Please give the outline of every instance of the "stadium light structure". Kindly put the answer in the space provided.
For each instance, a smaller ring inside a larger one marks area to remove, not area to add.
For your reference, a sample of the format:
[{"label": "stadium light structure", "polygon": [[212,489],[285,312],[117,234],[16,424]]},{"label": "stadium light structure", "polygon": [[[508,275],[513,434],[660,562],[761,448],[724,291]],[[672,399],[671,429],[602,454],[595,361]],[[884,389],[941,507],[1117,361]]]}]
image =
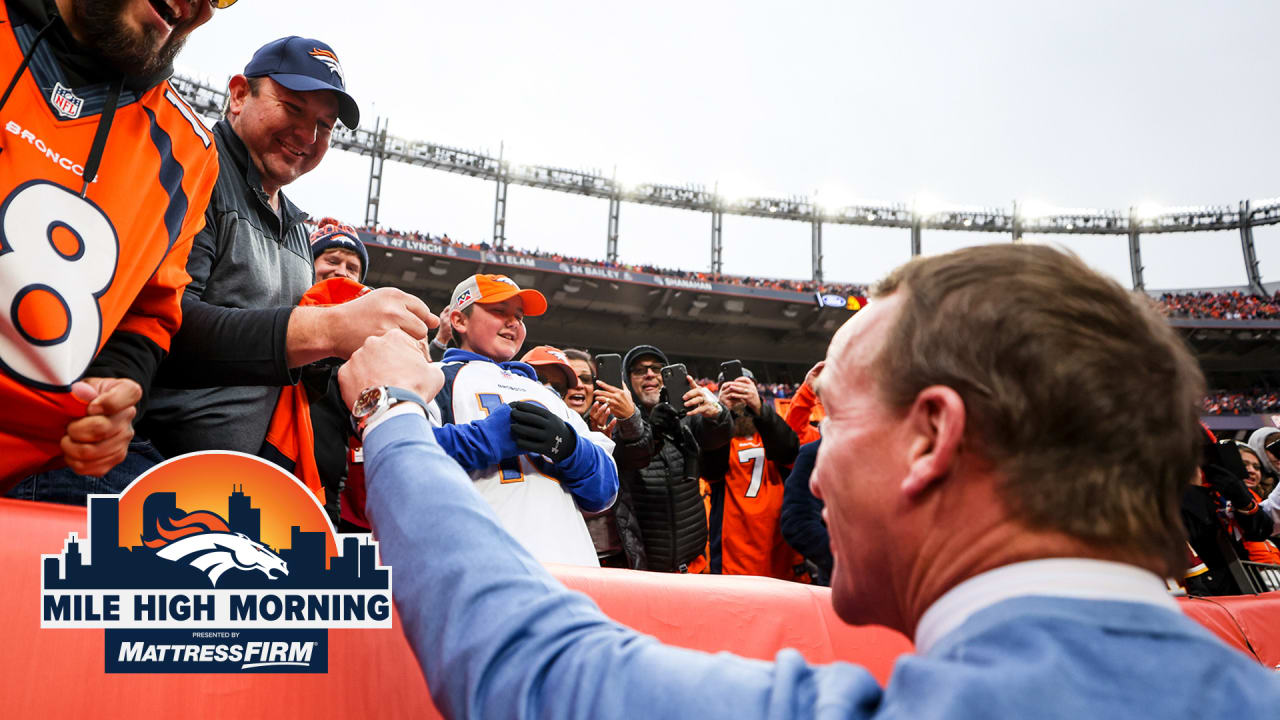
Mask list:
[{"label": "stadium light structure", "polygon": [[[1280,223],[1280,197],[1241,202],[1236,206],[1205,206],[1170,208],[1144,204],[1126,210],[1088,209],[1058,210],[1038,203],[1014,204],[1009,208],[954,208],[922,196],[912,204],[863,201],[839,207],[828,207],[803,196],[727,198],[696,184],[678,185],[653,184],[623,185],[597,171],[586,171],[536,165],[511,165],[500,156],[389,135],[386,120],[378,118],[372,129],[336,127],[331,135],[330,146],[371,157],[366,225],[377,225],[384,162],[389,160],[494,181],[496,185],[493,245],[501,248],[505,242],[506,189],[509,183],[606,199],[610,204],[605,256],[616,263],[621,202],[655,205],[711,214],[711,271],[722,272],[722,217],[728,214],[810,223],[812,227],[812,274],[815,282],[822,282],[822,225],[833,224],[910,229],[912,255],[920,255],[922,230],[994,232],[1007,233],[1017,242],[1024,233],[1128,235],[1134,288],[1143,288],[1140,237],[1143,233],[1159,233],[1239,230],[1249,285],[1254,292],[1264,295],[1251,228]],[[215,121],[222,116],[227,91],[189,77],[175,74],[170,81],[200,115]]]}]

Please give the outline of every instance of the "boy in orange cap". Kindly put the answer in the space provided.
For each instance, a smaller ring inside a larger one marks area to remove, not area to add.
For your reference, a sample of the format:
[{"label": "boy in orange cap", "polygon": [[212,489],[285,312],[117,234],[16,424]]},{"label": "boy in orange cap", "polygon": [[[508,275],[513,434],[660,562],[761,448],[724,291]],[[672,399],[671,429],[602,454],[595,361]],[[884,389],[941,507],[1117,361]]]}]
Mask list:
[{"label": "boy in orange cap", "polygon": [[541,315],[547,308],[546,298],[536,290],[522,289],[507,276],[482,274],[469,277],[456,287],[450,304],[442,314],[442,321],[451,323],[458,347],[447,350],[442,358],[445,384],[428,410],[438,444],[469,472],[481,494],[490,502],[503,524],[539,561],[598,566],[596,553],[581,512],[598,513],[611,507],[618,492],[618,475],[612,456],[613,442],[599,433],[591,432],[577,413],[569,409],[555,392],[541,384],[534,369],[527,362],[512,362],[525,340],[524,317]]}]

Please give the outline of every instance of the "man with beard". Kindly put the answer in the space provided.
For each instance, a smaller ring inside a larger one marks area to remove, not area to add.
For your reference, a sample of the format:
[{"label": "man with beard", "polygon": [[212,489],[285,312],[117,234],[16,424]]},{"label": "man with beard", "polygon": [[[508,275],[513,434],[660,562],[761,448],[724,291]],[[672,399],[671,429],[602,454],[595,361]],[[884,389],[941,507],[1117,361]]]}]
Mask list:
[{"label": "man with beard", "polygon": [[422,340],[427,334],[427,319],[436,322],[420,299],[393,288],[379,288],[342,304],[298,307],[299,301],[314,283],[315,269],[305,214],[284,195],[283,188],[317,167],[326,155],[337,121],[352,129],[359,123],[359,107],[347,92],[342,68],[335,50],[319,40],[290,36],[267,43],[254,54],[242,72],[229,80],[226,116],[213,127],[222,168],[207,213],[206,227],[196,238],[186,267],[191,279],[182,299],[183,327],[175,338],[174,349],[158,375],[151,406],[139,429],[165,457],[213,448],[260,455],[282,387],[298,383],[304,365],[330,358],[344,359],[367,338],[397,327]]},{"label": "man with beard", "polygon": [[770,405],[761,401],[752,373],[744,368],[742,377],[726,382],[720,377],[719,399],[733,415],[733,436],[727,446],[702,452],[703,474],[711,487],[710,542],[710,572],[720,574],[760,575],[790,580],[803,578],[805,571],[803,558],[785,542],[781,534],[780,520],[784,491],[785,467],[794,463],[798,450],[798,436]]},{"label": "man with beard", "polygon": [[[652,428],[650,447],[632,447],[638,457],[649,454],[649,462],[631,464],[619,460],[620,494],[616,515],[622,544],[632,568],[666,572],[705,573],[708,563],[705,553],[707,536],[705,510],[699,484],[699,455],[702,449],[722,448],[729,440],[730,424],[728,411],[704,388],[698,388],[688,375],[686,388],[664,388],[661,368],[668,364],[666,354],[652,345],[640,345],[629,350],[622,361],[632,393]],[[662,399],[665,392],[688,411],[683,418]]]},{"label": "man with beard", "polygon": [[168,82],[172,61],[188,35],[231,1],[192,0],[8,0],[0,10],[4,126],[0,146],[0,304],[7,309],[0,324],[0,452],[6,459],[0,489],[16,497],[82,503],[87,493],[120,491],[116,478],[100,478],[125,458],[133,435],[132,421],[181,321],[179,298],[189,278],[184,270],[194,235],[200,230],[218,167],[212,136]]}]

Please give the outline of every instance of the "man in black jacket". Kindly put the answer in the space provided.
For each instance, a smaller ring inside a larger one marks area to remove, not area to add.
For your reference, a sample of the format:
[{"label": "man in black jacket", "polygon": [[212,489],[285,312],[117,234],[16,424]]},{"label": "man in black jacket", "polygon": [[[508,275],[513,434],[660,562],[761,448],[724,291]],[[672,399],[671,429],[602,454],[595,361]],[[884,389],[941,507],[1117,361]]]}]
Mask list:
[{"label": "man in black jacket", "polygon": [[330,357],[345,359],[368,337],[398,326],[417,339],[426,337],[428,320],[434,320],[421,300],[391,287],[380,289],[343,304],[326,307],[297,307],[315,277],[304,214],[283,195],[282,188],[316,167],[327,152],[331,130],[340,119],[349,128],[357,125],[360,111],[346,90],[341,68],[334,50],[318,40],[287,36],[259,48],[242,73],[230,79],[226,115],[214,128],[221,166],[203,230],[196,238],[186,269],[192,278],[183,297],[183,324],[159,376],[152,405],[139,428],[165,456],[201,450],[220,449],[259,453],[282,386],[297,383],[303,366]]},{"label": "man in black jacket", "polygon": [[[705,389],[696,387],[691,377],[687,378],[689,386],[677,401],[688,411],[683,418],[662,399],[664,393],[682,390],[664,388],[661,368],[669,363],[664,352],[649,344],[633,347],[623,359],[629,386],[641,413],[647,415],[653,433],[632,442],[619,441],[614,454],[619,467],[620,491],[617,506],[618,528],[630,567],[665,572],[704,572],[707,565],[705,553],[707,538],[706,515],[699,484],[699,455],[702,448],[720,448],[728,442],[731,428],[728,411]],[[651,459],[643,467],[628,461],[648,455]]]}]

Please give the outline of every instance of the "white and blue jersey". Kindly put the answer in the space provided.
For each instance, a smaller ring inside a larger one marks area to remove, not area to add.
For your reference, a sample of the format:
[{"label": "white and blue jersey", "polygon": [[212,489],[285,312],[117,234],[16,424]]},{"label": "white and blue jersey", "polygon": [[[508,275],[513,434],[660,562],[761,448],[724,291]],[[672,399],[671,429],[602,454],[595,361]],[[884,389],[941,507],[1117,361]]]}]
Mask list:
[{"label": "white and blue jersey", "polygon": [[[479,492],[493,507],[506,529],[540,561],[598,567],[597,555],[580,511],[600,512],[612,506],[618,491],[618,475],[612,455],[613,441],[592,430],[555,393],[539,383],[531,366],[520,362],[496,363],[482,355],[451,348],[442,360],[445,382],[428,412],[437,443],[467,471]],[[522,453],[511,436],[509,402],[533,401],[567,422],[579,436],[574,453],[556,465],[539,454]]]}]

